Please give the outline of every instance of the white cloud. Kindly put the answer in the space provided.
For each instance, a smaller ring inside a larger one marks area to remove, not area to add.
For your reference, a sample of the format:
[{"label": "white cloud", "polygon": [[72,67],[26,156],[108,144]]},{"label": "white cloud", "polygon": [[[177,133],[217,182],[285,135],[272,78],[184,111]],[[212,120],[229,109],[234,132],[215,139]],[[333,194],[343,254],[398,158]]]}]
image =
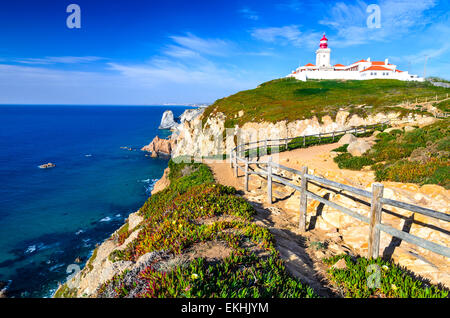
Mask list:
[{"label": "white cloud", "polygon": [[176,44],[169,45],[165,51],[165,54],[177,57],[188,56],[196,56],[200,55],[215,56],[228,56],[233,50],[233,45],[231,42],[219,39],[204,39],[196,36],[188,32],[185,36],[171,36],[170,38]]},{"label": "white cloud", "polygon": [[[77,58],[47,58],[27,60],[27,65],[0,64],[0,91],[4,92],[0,97],[0,103],[40,103],[109,104],[144,104],[172,102],[180,103],[207,102],[241,90],[255,87],[260,81],[255,73],[250,73],[227,62],[226,57],[238,54],[233,43],[218,39],[203,39],[191,34],[181,36],[171,36],[172,43],[164,47],[160,56],[156,56],[144,63],[122,63],[104,60],[108,63],[101,62],[96,65],[97,72],[81,72],[68,69],[55,69],[48,66],[38,66],[37,64],[67,63],[71,62],[76,63]],[[78,61],[90,61],[87,57]],[[214,61],[218,58],[222,61],[219,63]]]},{"label": "white cloud", "polygon": [[259,20],[259,15],[254,11],[246,7],[241,9],[238,12],[243,16],[248,19],[256,21]]},{"label": "white cloud", "polygon": [[365,12],[369,4],[358,0],[352,4],[348,4],[343,2],[339,2],[334,5],[327,17],[319,21],[319,23],[328,26],[337,31],[337,37],[333,45],[342,47],[361,44],[376,41],[388,41],[403,36],[408,33],[413,29],[417,31],[426,25],[432,19],[425,16],[425,12],[436,5],[436,0],[408,1],[410,0],[381,0],[378,4],[380,8],[381,18],[381,28],[369,28],[367,25],[367,19],[370,13]]},{"label": "white cloud", "polygon": [[62,56],[60,57],[55,57],[33,58],[27,58],[15,59],[14,62],[25,64],[35,65],[56,64],[74,64],[85,63],[96,62],[105,58],[93,56],[83,56],[79,57],[73,56]]},{"label": "white cloud", "polygon": [[258,28],[252,30],[251,35],[255,38],[267,42],[274,43],[278,43],[284,45],[292,45],[298,47],[313,47],[317,45],[317,39],[321,37],[321,33],[312,31],[304,33],[300,31],[300,27],[297,25],[288,25],[290,26],[276,27]]}]

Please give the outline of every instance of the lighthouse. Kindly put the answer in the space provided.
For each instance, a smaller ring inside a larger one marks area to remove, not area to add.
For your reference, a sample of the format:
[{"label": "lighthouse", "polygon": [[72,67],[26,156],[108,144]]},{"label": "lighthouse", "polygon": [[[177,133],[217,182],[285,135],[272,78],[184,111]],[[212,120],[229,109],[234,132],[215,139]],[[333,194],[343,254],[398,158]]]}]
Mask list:
[{"label": "lighthouse", "polygon": [[316,67],[317,67],[321,70],[333,70],[333,69],[330,63],[330,53],[331,51],[329,47],[328,49],[328,40],[325,35],[324,33],[323,36],[320,41],[319,49],[316,52]]}]

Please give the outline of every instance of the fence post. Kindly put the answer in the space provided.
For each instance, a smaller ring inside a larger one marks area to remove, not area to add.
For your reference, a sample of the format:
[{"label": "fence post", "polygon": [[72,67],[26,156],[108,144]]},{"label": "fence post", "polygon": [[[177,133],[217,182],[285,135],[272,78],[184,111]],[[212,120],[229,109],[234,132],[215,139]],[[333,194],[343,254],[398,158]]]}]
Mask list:
[{"label": "fence post", "polygon": [[237,160],[237,156],[238,150],[236,149],[234,156],[234,165],[235,173],[235,177],[238,177],[238,168],[237,163],[238,165]]},{"label": "fence post", "polygon": [[321,143],[321,133],[319,131],[319,143]]},{"label": "fence post", "polygon": [[303,139],[303,145],[305,148],[306,144],[306,137],[304,134]]},{"label": "fence post", "polygon": [[368,258],[376,259],[379,255],[380,235],[380,230],[376,228],[376,225],[381,224],[382,204],[381,200],[383,196],[384,185],[380,183],[372,183],[372,195],[370,216],[369,231],[368,254]]},{"label": "fence post", "polygon": [[267,168],[267,183],[268,199],[268,203],[271,204],[272,204],[272,158],[271,155],[268,159]]},{"label": "fence post", "polygon": [[306,223],[307,201],[307,180],[305,176],[308,172],[308,167],[306,166],[302,168],[301,173],[301,183],[300,202],[300,206],[299,225],[299,229],[302,233],[306,231]]},{"label": "fence post", "polygon": [[332,137],[333,143],[335,138],[335,133],[334,130],[332,133]]},{"label": "fence post", "polygon": [[288,139],[286,136],[285,143],[285,148],[287,152],[288,149]]},{"label": "fence post", "polygon": [[230,168],[233,168],[233,151],[231,148],[230,153]]},{"label": "fence post", "polygon": [[249,165],[249,161],[250,160],[246,159],[245,164],[245,191],[248,192],[249,175],[248,172]]}]

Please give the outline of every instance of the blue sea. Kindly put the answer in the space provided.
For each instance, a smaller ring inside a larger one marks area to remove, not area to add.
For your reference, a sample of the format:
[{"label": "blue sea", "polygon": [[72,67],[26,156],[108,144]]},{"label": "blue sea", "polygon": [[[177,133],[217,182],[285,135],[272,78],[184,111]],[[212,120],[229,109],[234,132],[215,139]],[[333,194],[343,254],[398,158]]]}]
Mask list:
[{"label": "blue sea", "polygon": [[[156,136],[166,137],[171,133],[157,129],[164,111],[170,109],[177,117],[188,107],[148,106],[0,106],[0,281],[8,282],[8,295],[15,297],[47,297],[52,295],[59,282],[64,282],[69,275],[68,266],[74,263],[76,258],[82,258],[82,268],[96,246],[122,225],[129,214],[137,210],[147,199],[154,184],[167,166],[167,159],[153,158],[139,150]],[[57,166],[50,169],[39,169],[38,165],[53,162]]]}]

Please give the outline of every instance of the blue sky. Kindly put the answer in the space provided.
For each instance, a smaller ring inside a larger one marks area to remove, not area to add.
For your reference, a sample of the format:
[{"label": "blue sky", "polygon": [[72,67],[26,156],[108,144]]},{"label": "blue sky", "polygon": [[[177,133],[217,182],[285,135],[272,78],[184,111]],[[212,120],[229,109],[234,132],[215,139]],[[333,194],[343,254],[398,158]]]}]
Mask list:
[{"label": "blue sky", "polygon": [[[300,64],[315,63],[315,52],[321,35],[325,32],[329,40],[332,63],[348,64],[367,57],[373,60],[383,60],[387,58],[400,69],[423,76],[425,59],[428,55],[427,76],[434,75],[450,79],[450,0],[398,0],[340,1],[318,0],[311,1],[291,0],[267,1],[219,0],[148,1],[127,0],[17,0],[2,2],[0,13],[0,104],[68,104],[147,105],[169,103],[177,104],[210,102],[241,90],[254,88],[260,83],[287,75]],[[81,29],[69,29],[66,25],[66,7],[73,2],[81,7]],[[369,14],[366,10],[369,4],[379,4],[381,16],[381,28],[368,28],[366,21]]]}]

